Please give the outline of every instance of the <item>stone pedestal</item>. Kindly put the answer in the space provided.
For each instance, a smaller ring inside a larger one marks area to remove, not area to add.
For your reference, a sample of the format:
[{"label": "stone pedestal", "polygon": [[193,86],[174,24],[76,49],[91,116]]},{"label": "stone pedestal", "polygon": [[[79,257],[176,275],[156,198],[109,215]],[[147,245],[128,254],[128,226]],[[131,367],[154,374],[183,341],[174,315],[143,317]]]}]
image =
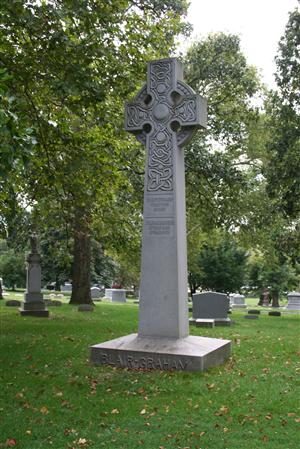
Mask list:
[{"label": "stone pedestal", "polygon": [[27,274],[26,291],[24,295],[24,301],[21,306],[20,313],[23,316],[29,315],[30,316],[49,317],[49,312],[46,308],[43,300],[43,296],[41,292],[41,267],[40,263],[41,259],[39,254],[30,252],[26,258],[28,265],[27,270]]},{"label": "stone pedestal", "polygon": [[286,307],[285,306],[285,310],[291,310],[300,311],[300,292],[293,291],[293,292],[288,293],[287,297],[288,299],[288,303]]},{"label": "stone pedestal", "polygon": [[112,289],[111,292],[111,301],[114,302],[122,302],[122,303],[126,302],[126,290],[124,289]]},{"label": "stone pedestal", "polygon": [[224,362],[230,356],[230,341],[189,336],[188,315],[185,204],[185,174],[183,145],[190,140],[197,128],[206,126],[206,101],[183,82],[183,70],[181,64],[174,58],[149,62],[148,67],[148,82],[140,91],[132,102],[126,104],[126,130],[133,133],[147,148],[147,156],[144,187],[144,211],[139,318],[138,334],[133,334],[91,347],[91,361],[96,364],[107,364],[132,368],[159,369],[170,369],[200,371]]},{"label": "stone pedestal", "polygon": [[247,308],[247,306],[245,303],[245,296],[243,295],[238,294],[234,294],[233,296],[232,294],[232,300],[231,307],[232,309],[236,309],[241,308],[239,309]]}]

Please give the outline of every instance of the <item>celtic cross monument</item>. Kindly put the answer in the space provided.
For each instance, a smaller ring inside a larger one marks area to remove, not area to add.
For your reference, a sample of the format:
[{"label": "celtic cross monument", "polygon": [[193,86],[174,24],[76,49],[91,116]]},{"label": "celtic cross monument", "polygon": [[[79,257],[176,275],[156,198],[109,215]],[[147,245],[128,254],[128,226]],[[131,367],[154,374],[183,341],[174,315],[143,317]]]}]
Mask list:
[{"label": "celtic cross monument", "polygon": [[183,145],[189,141],[198,128],[206,126],[206,101],[182,81],[183,77],[182,66],[175,58],[151,61],[148,65],[148,80],[132,102],[126,104],[125,129],[133,134],[146,148],[147,154],[144,189],[144,214],[139,320],[138,334],[133,334],[92,347],[91,360],[96,364],[108,364],[135,368],[197,370],[202,370],[223,362],[230,355],[230,341],[189,336],[189,328],[187,294],[187,262],[185,212],[185,177]]}]

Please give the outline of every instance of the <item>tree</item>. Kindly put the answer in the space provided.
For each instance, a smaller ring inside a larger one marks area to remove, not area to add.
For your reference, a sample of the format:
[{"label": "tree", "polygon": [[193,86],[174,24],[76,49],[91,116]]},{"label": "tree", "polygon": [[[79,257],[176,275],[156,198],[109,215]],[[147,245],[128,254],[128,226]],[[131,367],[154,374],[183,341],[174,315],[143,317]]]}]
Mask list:
[{"label": "tree", "polygon": [[243,249],[239,248],[234,240],[227,235],[218,235],[214,240],[210,238],[203,244],[197,259],[198,273],[190,272],[190,276],[196,278],[198,285],[203,289],[207,289],[227,293],[239,290],[244,283],[244,278],[247,255]]},{"label": "tree", "polygon": [[20,253],[16,253],[11,249],[5,251],[0,253],[0,272],[3,282],[6,287],[14,290],[16,287],[20,287],[24,288],[26,283],[26,279],[25,260],[24,254]]},{"label": "tree", "polygon": [[12,79],[9,87],[18,100],[18,112],[23,118],[27,128],[33,130],[35,140],[32,144],[32,153],[26,168],[26,181],[24,189],[35,211],[35,226],[42,228],[48,214],[49,204],[56,204],[60,209],[60,219],[65,221],[73,236],[73,287],[71,303],[91,302],[90,292],[91,238],[96,213],[100,210],[103,217],[107,209],[114,208],[118,190],[126,188],[129,183],[124,167],[131,168],[140,158],[134,158],[135,153],[141,153],[141,148],[123,133],[123,101],[141,84],[146,60],[168,55],[174,44],[174,37],[184,29],[181,17],[186,11],[186,2],[178,0],[163,2],[156,0],[138,1],[116,0],[110,3],[98,0],[61,2],[57,1],[30,2],[13,0],[2,6],[0,20],[0,36],[1,40],[0,67],[5,68]]},{"label": "tree", "polygon": [[288,217],[293,218],[299,221],[300,213],[300,188],[298,180],[300,168],[300,111],[300,93],[299,89],[300,81],[300,59],[299,55],[300,35],[300,14],[298,9],[290,13],[285,32],[280,41],[276,62],[277,70],[275,76],[278,90],[271,92],[265,107],[269,115],[270,140],[267,148],[269,157],[265,169],[265,175],[267,179],[267,192],[275,207]]}]

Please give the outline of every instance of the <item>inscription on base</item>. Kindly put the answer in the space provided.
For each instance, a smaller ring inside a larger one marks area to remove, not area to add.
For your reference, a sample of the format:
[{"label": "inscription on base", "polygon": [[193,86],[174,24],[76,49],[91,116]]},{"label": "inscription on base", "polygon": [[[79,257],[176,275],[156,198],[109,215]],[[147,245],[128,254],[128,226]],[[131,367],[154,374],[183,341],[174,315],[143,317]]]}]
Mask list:
[{"label": "inscription on base", "polygon": [[138,358],[134,356],[128,355],[118,355],[114,357],[110,354],[105,353],[101,353],[100,358],[101,364],[111,365],[117,367],[126,367],[134,369],[149,369],[172,370],[172,369],[179,370],[185,370],[188,365],[188,361],[178,358],[174,359],[170,359],[162,357],[158,358],[147,357],[147,356]]},{"label": "inscription on base", "polygon": [[174,234],[174,224],[173,220],[155,221],[153,221],[145,220],[145,235],[147,236],[168,237],[172,237]]},{"label": "inscription on base", "polygon": [[174,213],[174,203],[173,194],[169,194],[159,195],[148,195],[146,196],[144,216],[147,217],[157,217],[166,218],[173,217]]}]

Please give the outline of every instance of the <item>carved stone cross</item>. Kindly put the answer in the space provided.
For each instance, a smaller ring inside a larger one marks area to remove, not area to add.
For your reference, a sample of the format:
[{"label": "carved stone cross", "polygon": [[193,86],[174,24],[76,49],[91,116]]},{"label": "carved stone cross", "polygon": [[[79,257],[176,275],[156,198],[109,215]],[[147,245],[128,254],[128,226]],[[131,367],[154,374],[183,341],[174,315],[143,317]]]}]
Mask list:
[{"label": "carved stone cross", "polygon": [[134,333],[91,346],[91,361],[98,365],[104,364],[119,367],[150,369],[202,371],[210,367],[223,363],[230,355],[230,341],[189,335],[188,327],[187,278],[185,208],[185,184],[184,153],[181,148],[199,126],[206,127],[206,102],[182,81],[182,66],[176,59],[164,59],[148,63],[148,82],[140,91],[133,102],[126,104],[126,129],[134,134],[147,147],[147,155],[144,194],[144,214],[139,320],[138,334]]},{"label": "carved stone cross", "polygon": [[144,216],[139,326],[139,336],[165,337],[180,338],[188,335],[187,279],[186,254],[185,197],[184,154],[180,147],[190,139],[198,127],[206,127],[206,101],[198,95],[182,81],[183,76],[182,65],[174,58],[149,62],[148,67],[148,82],[137,95],[134,101],[126,104],[126,120],[125,129],[133,133],[147,147],[147,156],[144,197]]}]

